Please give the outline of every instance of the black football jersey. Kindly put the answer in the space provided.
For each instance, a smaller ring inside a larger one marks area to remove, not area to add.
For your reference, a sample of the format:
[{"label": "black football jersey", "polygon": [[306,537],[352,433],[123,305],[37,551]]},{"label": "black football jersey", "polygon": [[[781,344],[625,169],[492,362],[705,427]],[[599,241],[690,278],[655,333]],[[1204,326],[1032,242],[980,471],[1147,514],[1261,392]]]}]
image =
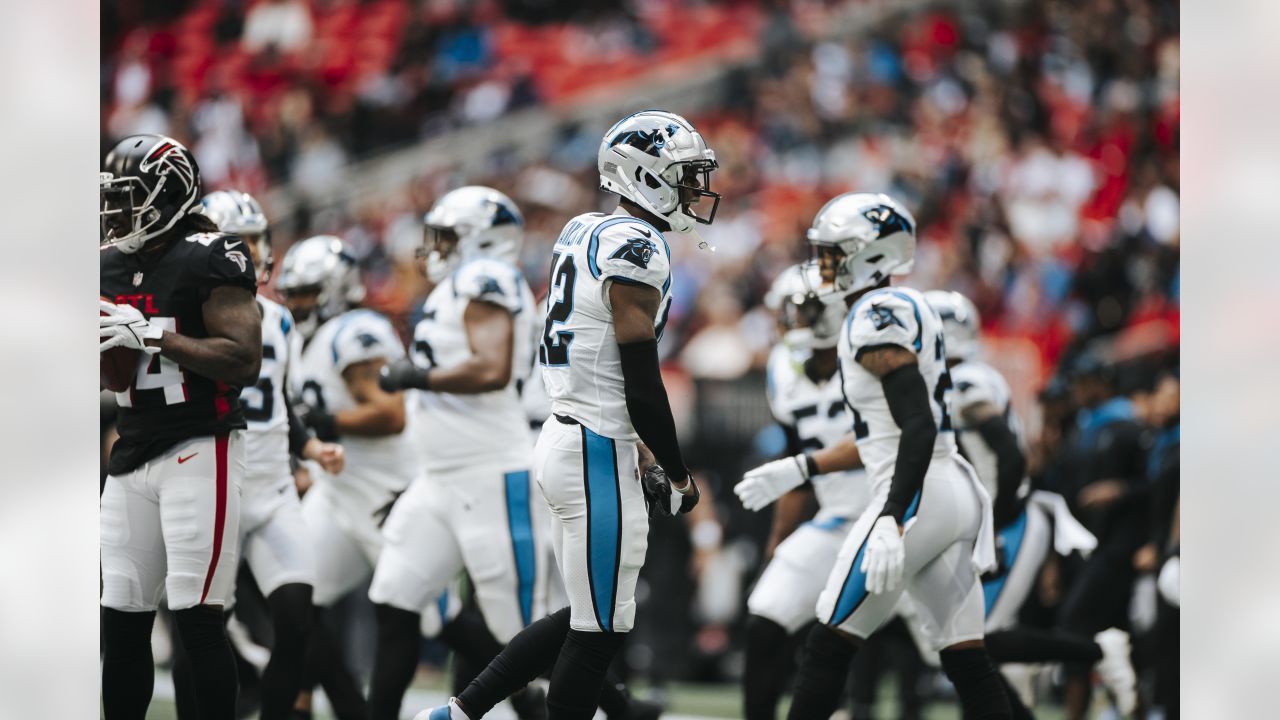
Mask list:
[{"label": "black football jersey", "polygon": [[[124,253],[115,248],[100,249],[100,294],[115,304],[132,304],[154,323],[171,332],[195,338],[208,337],[201,309],[213,288],[225,285],[240,286],[256,293],[255,274],[249,250],[238,236],[215,232],[191,232],[174,229],[180,238],[158,256],[143,257],[142,253]],[[170,358],[142,353],[135,377],[127,391],[116,394],[118,440],[113,447],[108,466],[110,474],[123,474],[189,438],[213,435],[246,426],[239,399],[241,388],[209,379],[183,367]]]}]

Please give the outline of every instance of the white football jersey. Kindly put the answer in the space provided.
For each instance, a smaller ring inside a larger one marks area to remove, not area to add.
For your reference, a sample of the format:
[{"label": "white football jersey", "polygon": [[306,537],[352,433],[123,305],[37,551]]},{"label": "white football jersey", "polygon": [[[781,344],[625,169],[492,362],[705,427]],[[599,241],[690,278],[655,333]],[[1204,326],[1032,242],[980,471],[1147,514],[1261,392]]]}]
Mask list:
[{"label": "white football jersey", "polygon": [[551,402],[551,413],[570,416],[598,435],[621,440],[638,440],[625,405],[624,380],[607,292],[611,282],[648,285],[660,291],[661,299],[654,321],[659,340],[671,305],[671,264],[668,244],[662,233],[647,223],[618,210],[612,215],[593,213],[577,216],[566,225],[553,249],[551,274],[539,355],[544,385]]},{"label": "white football jersey", "polygon": [[[778,422],[793,429],[800,441],[801,449],[807,452],[831,446],[850,431],[850,414],[844,401],[838,372],[823,382],[815,384],[803,370],[808,353],[799,352],[783,343],[779,343],[772,349],[767,366],[767,391],[770,408]],[[859,469],[844,472],[828,473],[814,477],[811,482],[822,513],[852,519],[858,517],[869,502],[869,492],[865,470]]]},{"label": "white football jersey", "polygon": [[1011,404],[1011,391],[1007,382],[998,371],[986,364],[974,359],[956,364],[950,370],[953,387],[952,396],[953,422],[959,443],[993,500],[997,493],[997,459],[995,454],[974,428],[967,425],[964,420],[964,413],[967,408],[987,402],[1003,415],[1021,446],[1023,442],[1021,426]]},{"label": "white football jersey", "polygon": [[[332,319],[320,327],[302,352],[300,362],[290,375],[291,394],[313,406],[323,408],[330,414],[357,407],[342,375],[343,370],[355,363],[380,358],[390,362],[405,356],[403,347],[390,322],[379,313],[366,309],[355,309]],[[358,503],[360,511],[385,505],[387,494],[401,492],[418,471],[417,456],[413,450],[409,433],[403,432],[395,435],[378,437],[342,436],[340,441],[346,451],[344,471],[334,477],[315,469],[320,481],[329,483],[342,497]]]},{"label": "white football jersey", "polygon": [[289,461],[288,419],[284,393],[290,367],[295,366],[301,351],[301,336],[294,328],[293,319],[287,308],[258,294],[257,300],[263,316],[262,333],[263,348],[260,374],[257,383],[242,389],[241,401],[248,428],[245,435],[247,468],[246,477],[248,482],[288,483],[291,476]]},{"label": "white football jersey", "polygon": [[944,338],[941,320],[919,291],[908,288],[894,287],[875,290],[858,299],[846,319],[838,348],[844,393],[852,413],[852,423],[859,452],[870,478],[872,497],[887,488],[894,474],[900,431],[890,412],[880,380],[857,363],[861,352],[888,345],[901,347],[916,354],[919,370],[931,394],[933,415],[939,429],[933,451],[933,458],[945,458],[957,452],[949,404],[950,377],[946,366]]},{"label": "white football jersey", "polygon": [[475,299],[505,307],[513,316],[514,334],[511,381],[502,389],[484,393],[458,394],[428,391],[416,393],[419,409],[416,426],[428,470],[442,471],[513,455],[527,462],[532,452],[532,437],[518,390],[531,370],[534,353],[534,330],[527,317],[535,312],[534,299],[525,279],[516,267],[496,259],[480,258],[463,264],[437,286],[425,301],[423,318],[415,328],[412,355],[418,367],[451,367],[466,361],[472,354],[463,317],[468,304]]}]

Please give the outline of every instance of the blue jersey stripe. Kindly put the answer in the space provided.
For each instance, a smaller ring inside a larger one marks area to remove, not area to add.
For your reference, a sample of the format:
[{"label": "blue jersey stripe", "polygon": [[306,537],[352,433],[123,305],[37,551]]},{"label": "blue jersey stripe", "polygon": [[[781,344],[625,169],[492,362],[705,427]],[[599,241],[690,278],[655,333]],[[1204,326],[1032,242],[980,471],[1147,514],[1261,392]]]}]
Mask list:
[{"label": "blue jersey stripe", "polygon": [[597,621],[601,631],[612,632],[616,593],[618,564],[621,542],[621,510],[614,440],[596,434],[583,426],[583,446],[587,496],[588,538],[587,547],[589,579]]},{"label": "blue jersey stripe", "polygon": [[[868,594],[866,586],[866,575],[861,568],[865,553],[866,545],[865,537],[855,557],[837,600],[836,605],[828,624],[833,626],[837,626],[843,623],[853,614],[866,598]],[[920,504],[921,492],[917,492],[908,508],[903,520],[904,525],[916,515]]]},{"label": "blue jersey stripe", "polygon": [[536,581],[536,554],[530,504],[529,471],[509,472],[504,475],[509,526],[516,567],[517,581],[517,591],[523,625],[528,626],[532,620],[534,586]]},{"label": "blue jersey stripe", "polygon": [[985,608],[984,617],[989,617],[1003,590],[1013,566],[1017,558],[1024,540],[1028,515],[1025,508],[1015,520],[998,533],[999,540],[997,551],[1003,553],[1003,561],[1000,565],[1003,571],[998,577],[983,583],[983,589]]}]

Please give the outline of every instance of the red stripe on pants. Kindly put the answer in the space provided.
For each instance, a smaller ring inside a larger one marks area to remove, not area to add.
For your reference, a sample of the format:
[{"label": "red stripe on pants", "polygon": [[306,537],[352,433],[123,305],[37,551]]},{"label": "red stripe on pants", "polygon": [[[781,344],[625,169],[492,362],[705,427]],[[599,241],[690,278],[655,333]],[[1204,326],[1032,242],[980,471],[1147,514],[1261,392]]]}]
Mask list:
[{"label": "red stripe on pants", "polygon": [[228,434],[220,434],[215,437],[215,453],[216,475],[215,485],[216,495],[215,524],[211,559],[204,583],[200,603],[204,603],[216,570],[221,550],[226,513],[227,487],[227,460]]}]

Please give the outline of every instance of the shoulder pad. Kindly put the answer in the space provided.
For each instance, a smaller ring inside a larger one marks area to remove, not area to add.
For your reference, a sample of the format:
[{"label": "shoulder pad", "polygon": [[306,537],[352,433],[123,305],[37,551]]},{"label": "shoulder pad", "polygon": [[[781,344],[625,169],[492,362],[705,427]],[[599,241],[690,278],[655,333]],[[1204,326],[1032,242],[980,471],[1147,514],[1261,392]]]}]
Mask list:
[{"label": "shoulder pad", "polygon": [[642,284],[654,287],[665,295],[670,286],[671,275],[669,246],[662,233],[644,221],[627,216],[613,216],[598,223],[591,233],[588,245],[588,266],[594,278]]},{"label": "shoulder pad", "polygon": [[929,308],[920,297],[915,297],[911,291],[892,288],[884,288],[872,292],[857,300],[847,320],[849,343],[856,357],[866,350],[877,346],[892,345],[899,346],[919,354],[923,348],[923,319],[921,313]]},{"label": "shoulder pad", "polygon": [[404,349],[390,322],[383,316],[371,310],[353,310],[335,320],[338,324],[333,334],[330,351],[335,367],[339,373],[352,364],[375,359],[394,360],[404,356]]},{"label": "shoulder pad", "polygon": [[521,284],[522,276],[517,268],[495,259],[481,258],[466,263],[455,271],[452,281],[455,296],[484,301],[503,307],[514,314],[521,311]]},{"label": "shoulder pad", "polygon": [[190,269],[205,286],[210,288],[223,285],[232,285],[244,287],[256,293],[257,279],[250,251],[239,236],[218,232],[188,234],[183,241],[198,250],[191,254]]}]

